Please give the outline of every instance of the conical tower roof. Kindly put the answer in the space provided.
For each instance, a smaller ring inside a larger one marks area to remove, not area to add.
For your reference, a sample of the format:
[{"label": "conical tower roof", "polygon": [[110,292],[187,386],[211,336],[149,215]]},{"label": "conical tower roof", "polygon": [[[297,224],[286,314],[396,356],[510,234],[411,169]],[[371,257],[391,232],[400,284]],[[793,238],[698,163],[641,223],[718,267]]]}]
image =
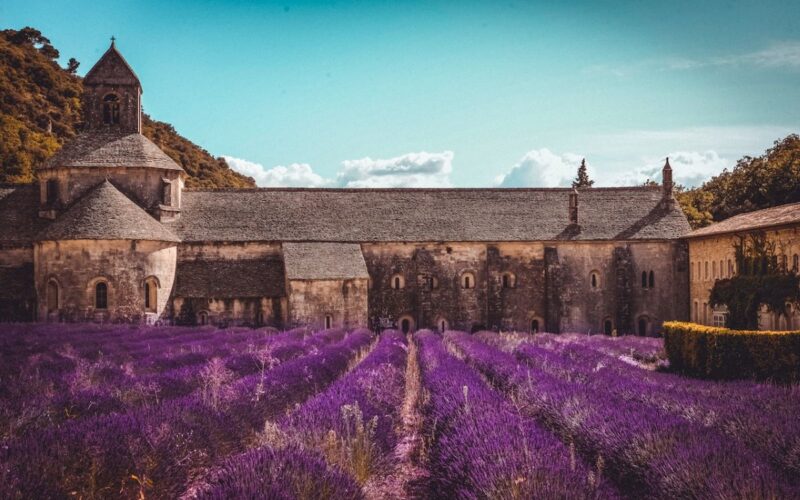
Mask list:
[{"label": "conical tower roof", "polygon": [[36,240],[43,241],[76,240],[92,239],[97,240],[144,240],[174,242],[181,240],[106,180],[91,190],[41,232]]}]

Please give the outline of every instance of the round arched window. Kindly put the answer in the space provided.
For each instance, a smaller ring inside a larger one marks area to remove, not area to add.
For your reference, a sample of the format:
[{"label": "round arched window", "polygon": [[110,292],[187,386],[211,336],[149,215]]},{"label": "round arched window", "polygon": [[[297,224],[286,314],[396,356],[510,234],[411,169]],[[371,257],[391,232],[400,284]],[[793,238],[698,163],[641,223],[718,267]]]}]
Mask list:
[{"label": "round arched window", "polygon": [[108,286],[106,282],[101,281],[95,284],[94,304],[96,309],[107,309],[108,305]]},{"label": "round arched window", "polygon": [[471,289],[475,288],[476,284],[475,275],[471,272],[464,272],[461,277],[461,282],[462,288],[467,289]]},{"label": "round arched window", "polygon": [[515,274],[508,272],[502,275],[502,288],[506,289],[515,288],[516,284]]},{"label": "round arched window", "polygon": [[600,282],[599,273],[596,271],[592,271],[590,274],[589,279],[590,287],[593,289],[598,289],[600,286]]},{"label": "round arched window", "polygon": [[396,290],[403,289],[405,285],[403,276],[399,274],[396,274],[391,277],[390,282],[390,286],[391,288]]}]

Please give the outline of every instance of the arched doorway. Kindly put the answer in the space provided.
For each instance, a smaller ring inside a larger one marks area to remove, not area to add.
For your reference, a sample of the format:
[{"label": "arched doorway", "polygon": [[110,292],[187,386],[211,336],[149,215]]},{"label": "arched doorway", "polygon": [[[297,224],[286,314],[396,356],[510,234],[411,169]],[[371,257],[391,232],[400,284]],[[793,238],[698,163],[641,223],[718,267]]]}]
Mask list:
[{"label": "arched doorway", "polygon": [[604,334],[611,336],[613,332],[613,324],[612,319],[608,318],[604,320]]},{"label": "arched doorway", "polygon": [[208,314],[206,311],[202,311],[198,313],[197,319],[197,323],[202,326],[204,326],[208,324]]},{"label": "arched doorway", "polygon": [[538,319],[533,319],[531,322],[530,329],[531,333],[538,333],[540,330],[540,323]]},{"label": "arched doorway", "polygon": [[404,315],[399,318],[397,323],[397,327],[404,333],[410,333],[414,331],[415,325],[413,318],[409,315]]},{"label": "arched doorway", "polygon": [[637,332],[639,336],[647,336],[648,332],[648,318],[644,316],[643,316],[639,318]]},{"label": "arched doorway", "polygon": [[48,313],[56,312],[59,308],[59,288],[57,282],[54,280],[50,280],[47,284],[46,296],[47,310]]}]

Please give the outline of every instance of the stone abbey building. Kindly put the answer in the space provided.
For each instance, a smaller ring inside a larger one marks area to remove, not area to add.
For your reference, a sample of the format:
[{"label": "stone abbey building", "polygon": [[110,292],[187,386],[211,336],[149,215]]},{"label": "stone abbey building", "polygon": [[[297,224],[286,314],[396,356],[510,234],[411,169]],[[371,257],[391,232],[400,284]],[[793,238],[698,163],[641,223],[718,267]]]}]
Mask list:
[{"label": "stone abbey building", "polygon": [[39,185],[0,188],[0,320],[159,322],[333,327],[498,329],[655,334],[664,320],[689,318],[689,262],[687,244],[681,238],[689,232],[688,222],[673,197],[671,167],[664,165],[664,186],[562,189],[184,189],[185,171],[141,133],[141,84],[113,44],[84,78],[84,131],[38,169]]}]

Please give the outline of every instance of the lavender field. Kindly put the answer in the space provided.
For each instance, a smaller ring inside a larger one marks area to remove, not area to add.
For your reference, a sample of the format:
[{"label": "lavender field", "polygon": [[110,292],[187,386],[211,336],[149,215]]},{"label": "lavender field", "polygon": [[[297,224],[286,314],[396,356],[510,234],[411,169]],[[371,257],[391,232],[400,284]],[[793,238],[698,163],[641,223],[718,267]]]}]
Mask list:
[{"label": "lavender field", "polygon": [[708,382],[670,374],[659,339],[576,335],[418,332],[409,337],[391,329],[377,336],[367,330],[286,331],[239,329],[65,325],[10,325],[0,330],[0,498],[337,498],[800,498],[800,389],[747,382]]}]

